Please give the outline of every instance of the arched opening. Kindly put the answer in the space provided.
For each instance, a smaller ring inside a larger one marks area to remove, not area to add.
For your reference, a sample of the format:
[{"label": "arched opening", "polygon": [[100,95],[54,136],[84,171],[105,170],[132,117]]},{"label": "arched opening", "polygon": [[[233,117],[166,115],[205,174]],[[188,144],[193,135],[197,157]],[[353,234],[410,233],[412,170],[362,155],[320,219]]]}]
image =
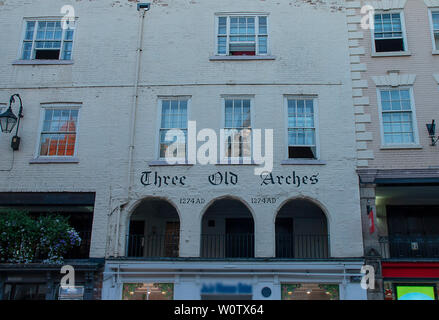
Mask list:
[{"label": "arched opening", "polygon": [[327,227],[327,220],[325,215],[321,208],[312,202],[307,200],[299,199],[289,201],[281,207],[277,215],[275,223],[276,241],[276,258],[298,258],[319,259],[328,258],[329,254],[328,245],[329,241]]},{"label": "arched opening", "polygon": [[201,235],[201,251],[200,256],[204,258],[247,258],[254,257],[254,223],[252,215],[248,208],[240,200],[230,199],[219,199],[212,203],[203,215]]},{"label": "arched opening", "polygon": [[179,243],[180,225],[179,216],[174,206],[162,199],[145,199],[136,208],[130,218],[129,225],[129,233],[127,236],[128,247],[127,245],[127,257],[179,257]]}]

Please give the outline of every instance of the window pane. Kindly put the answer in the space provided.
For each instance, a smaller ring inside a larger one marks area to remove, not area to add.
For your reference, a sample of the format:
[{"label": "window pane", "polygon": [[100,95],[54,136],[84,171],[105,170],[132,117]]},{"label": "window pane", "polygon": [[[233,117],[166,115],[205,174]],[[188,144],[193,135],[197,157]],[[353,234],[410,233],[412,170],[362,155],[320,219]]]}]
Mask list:
[{"label": "window pane", "polygon": [[32,51],[32,42],[24,42],[23,46],[23,50],[22,59],[25,60],[29,60],[31,59]]},{"label": "window pane", "polygon": [[221,36],[219,37],[218,38],[218,54],[226,54],[227,52],[227,38],[225,36]]},{"label": "window pane", "polygon": [[267,37],[265,36],[259,36],[259,54],[267,54],[268,49],[267,48]]},{"label": "window pane", "polygon": [[259,17],[259,34],[267,34],[267,17]]}]

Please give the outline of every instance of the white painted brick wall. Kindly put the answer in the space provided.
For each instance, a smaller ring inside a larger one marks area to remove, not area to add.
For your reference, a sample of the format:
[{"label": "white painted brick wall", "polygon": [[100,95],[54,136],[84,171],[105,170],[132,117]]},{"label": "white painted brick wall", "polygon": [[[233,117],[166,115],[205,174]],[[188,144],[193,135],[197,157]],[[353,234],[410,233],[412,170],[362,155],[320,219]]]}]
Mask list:
[{"label": "white painted brick wall", "polygon": [[[327,212],[333,257],[362,256],[362,244],[358,181],[355,171],[356,163],[355,131],[346,19],[345,12],[338,9],[336,0],[326,4],[295,0],[276,3],[246,0],[237,2],[231,0],[194,2],[171,0],[154,2],[146,16],[137,123],[134,165],[135,182],[133,201],[122,211],[120,240],[122,253],[129,211],[139,199],[150,196],[166,197],[175,204],[183,196],[202,197],[209,203],[220,196],[233,195],[248,203],[251,197],[275,195],[279,201],[274,205],[260,206],[249,204],[255,218],[257,256],[274,256],[274,218],[281,203],[293,197],[307,197],[317,200]],[[23,97],[25,112],[21,130],[22,143],[20,151],[15,154],[14,170],[0,173],[0,191],[95,191],[97,195],[93,230],[91,256],[98,257],[114,253],[114,242],[107,248],[107,243],[115,237],[114,228],[116,213],[107,218],[114,206],[109,200],[124,198],[126,190],[130,113],[138,20],[135,5],[130,1],[73,1],[79,21],[75,42],[74,64],[66,66],[17,66],[12,64],[17,57],[23,17],[58,15],[59,1],[0,1],[0,12],[6,19],[0,20],[0,30],[11,30],[0,35],[1,43],[11,44],[0,48],[0,102],[6,102],[11,94],[17,92]],[[275,174],[287,176],[294,170],[300,175],[319,174],[320,183],[299,188],[283,186],[261,187],[252,167],[203,166],[185,167],[162,167],[149,169],[167,175],[186,175],[188,184],[182,188],[151,188],[142,186],[139,179],[142,171],[148,170],[147,162],[156,159],[158,95],[191,95],[191,120],[197,120],[198,128],[221,128],[221,94],[254,94],[254,128],[274,128]],[[273,61],[217,62],[208,60],[214,53],[214,13],[225,12],[269,12],[270,53],[277,58]],[[82,101],[78,150],[79,164],[29,164],[37,144],[40,102]],[[321,166],[280,166],[286,155],[283,98],[285,94],[318,94],[320,151],[322,160],[328,164]],[[199,251],[200,223],[205,207],[177,205],[181,221],[180,255],[197,256]],[[225,170],[240,173],[239,187],[209,187],[206,175]],[[7,169],[11,162],[10,136],[0,135],[0,169]]]}]

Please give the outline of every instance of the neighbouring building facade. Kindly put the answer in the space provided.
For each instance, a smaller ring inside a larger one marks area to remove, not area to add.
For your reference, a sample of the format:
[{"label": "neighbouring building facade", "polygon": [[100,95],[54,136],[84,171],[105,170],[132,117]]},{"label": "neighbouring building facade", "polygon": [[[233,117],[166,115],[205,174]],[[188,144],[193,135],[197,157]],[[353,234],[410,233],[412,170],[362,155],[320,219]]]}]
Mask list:
[{"label": "neighbouring building facade", "polygon": [[[433,0],[418,1],[410,0],[393,1],[362,1],[352,2],[350,25],[351,67],[354,80],[353,88],[356,122],[358,161],[366,262],[375,266],[378,271],[376,290],[369,291],[369,299],[408,299],[413,298],[438,299],[439,263],[439,159],[437,135],[431,125],[433,120],[438,121],[439,81],[439,1]],[[361,30],[358,15],[363,5],[369,5],[374,8],[374,29]]]}]

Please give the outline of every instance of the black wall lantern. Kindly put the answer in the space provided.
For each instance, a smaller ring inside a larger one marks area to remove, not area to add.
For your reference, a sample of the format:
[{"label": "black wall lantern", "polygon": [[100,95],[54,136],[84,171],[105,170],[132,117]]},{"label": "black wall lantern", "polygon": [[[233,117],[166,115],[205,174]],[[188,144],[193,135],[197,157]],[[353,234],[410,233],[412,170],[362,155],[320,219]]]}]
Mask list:
[{"label": "black wall lantern", "polygon": [[436,133],[435,128],[436,130],[435,124],[435,120],[432,120],[432,123],[426,125],[427,127],[428,132],[431,139],[432,144],[430,145],[435,146],[439,139],[439,135],[438,137],[436,137]]},{"label": "black wall lantern", "polygon": [[[9,107],[4,113],[0,114],[0,123],[1,131],[5,133],[11,133],[15,126],[17,125],[16,129],[16,133],[11,142],[11,146],[14,151],[16,151],[19,149],[20,141],[20,137],[18,137],[18,133],[20,122],[20,120],[23,116],[23,109],[21,97],[17,94],[11,95]],[[15,97],[17,97],[20,103],[19,112],[17,117],[12,110],[12,105],[15,101]]]}]

